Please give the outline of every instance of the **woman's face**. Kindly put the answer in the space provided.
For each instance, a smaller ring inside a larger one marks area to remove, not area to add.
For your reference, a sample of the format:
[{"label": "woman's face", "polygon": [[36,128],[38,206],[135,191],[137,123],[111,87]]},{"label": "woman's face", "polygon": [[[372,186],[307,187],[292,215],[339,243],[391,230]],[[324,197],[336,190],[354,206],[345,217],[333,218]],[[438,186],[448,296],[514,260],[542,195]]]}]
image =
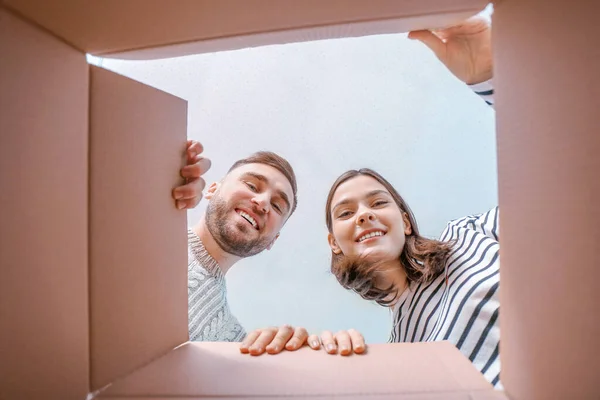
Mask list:
[{"label": "woman's face", "polygon": [[330,211],[332,222],[332,231],[328,238],[330,246],[335,254],[343,254],[347,256],[365,256],[377,261],[397,260],[402,252],[405,242],[405,235],[411,234],[411,227],[406,213],[402,212],[390,194],[383,185],[373,178],[365,175],[359,175],[344,182],[337,188],[332,199]]}]

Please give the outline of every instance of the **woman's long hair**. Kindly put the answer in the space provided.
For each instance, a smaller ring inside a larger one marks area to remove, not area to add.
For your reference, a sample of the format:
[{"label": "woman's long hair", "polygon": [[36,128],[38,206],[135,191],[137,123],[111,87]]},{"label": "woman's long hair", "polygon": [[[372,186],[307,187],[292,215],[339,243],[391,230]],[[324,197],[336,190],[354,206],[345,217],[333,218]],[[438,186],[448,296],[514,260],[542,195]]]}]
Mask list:
[{"label": "woman's long hair", "polygon": [[[429,239],[421,236],[414,215],[405,201],[389,182],[376,172],[366,167],[359,170],[350,170],[341,175],[333,184],[327,197],[326,210],[326,222],[329,233],[333,234],[331,208],[333,196],[340,185],[348,180],[361,175],[368,176],[376,180],[383,185],[390,194],[401,211],[407,215],[413,232],[405,237],[405,244],[399,258],[404,269],[409,282],[428,283],[434,280],[444,271],[446,263],[452,249],[452,243]],[[385,288],[375,287],[375,274],[384,268],[384,261],[377,261],[369,260],[359,256],[352,257],[341,254],[335,254],[332,250],[331,271],[343,287],[354,291],[365,299],[375,301],[381,305],[389,305],[396,296],[398,290],[392,286]]]}]

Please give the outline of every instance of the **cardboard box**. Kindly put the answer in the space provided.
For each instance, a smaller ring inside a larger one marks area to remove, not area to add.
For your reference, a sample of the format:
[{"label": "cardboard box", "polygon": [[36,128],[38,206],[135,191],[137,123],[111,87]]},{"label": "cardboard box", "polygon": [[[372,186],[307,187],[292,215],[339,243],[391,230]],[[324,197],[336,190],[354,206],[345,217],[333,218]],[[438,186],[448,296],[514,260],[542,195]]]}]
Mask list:
[{"label": "cardboard box", "polygon": [[[91,392],[102,398],[314,397],[437,399],[499,399],[506,395],[493,390],[462,355],[448,343],[372,345],[367,355],[341,358],[307,350],[255,358],[239,355],[235,344],[187,343],[186,216],[174,210],[169,190],[177,184],[186,135],[186,104],[183,100],[87,64],[84,53],[134,58],[162,57],[287,42],[405,31],[452,24],[483,9],[485,0],[270,1],[164,0],[2,0],[0,14],[0,399],[83,399]],[[503,0],[495,5],[493,42],[494,50],[501,222],[502,380],[508,397],[517,399],[592,398],[598,395],[600,323],[598,319],[600,260],[594,246],[600,241],[600,212],[595,203],[600,196],[600,138],[597,127],[600,51],[595,42],[595,24],[600,6],[594,1]]]}]

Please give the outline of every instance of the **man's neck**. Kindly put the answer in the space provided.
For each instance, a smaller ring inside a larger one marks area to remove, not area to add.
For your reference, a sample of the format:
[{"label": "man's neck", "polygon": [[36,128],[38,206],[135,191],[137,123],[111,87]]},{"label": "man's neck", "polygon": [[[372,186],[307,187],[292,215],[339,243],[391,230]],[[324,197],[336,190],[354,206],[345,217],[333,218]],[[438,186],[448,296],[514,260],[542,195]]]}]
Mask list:
[{"label": "man's neck", "polygon": [[205,224],[205,220],[204,216],[200,219],[200,222],[193,227],[192,230],[200,239],[204,247],[208,253],[217,263],[223,274],[226,274],[227,272],[235,263],[242,258],[226,252],[219,246]]}]

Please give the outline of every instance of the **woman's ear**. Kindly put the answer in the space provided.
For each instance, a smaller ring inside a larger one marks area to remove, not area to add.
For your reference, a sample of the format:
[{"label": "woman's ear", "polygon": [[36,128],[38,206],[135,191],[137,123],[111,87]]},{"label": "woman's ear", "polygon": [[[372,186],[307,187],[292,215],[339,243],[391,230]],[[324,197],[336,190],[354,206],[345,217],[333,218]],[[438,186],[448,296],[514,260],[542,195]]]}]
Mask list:
[{"label": "woman's ear", "polygon": [[213,182],[208,188],[204,197],[208,200],[210,200],[213,196],[214,194],[217,190],[219,186],[219,183],[215,182]]},{"label": "woman's ear", "polygon": [[334,236],[330,233],[328,235],[328,241],[331,249],[334,254],[341,254],[342,252],[337,243],[335,240]]},{"label": "woman's ear", "polygon": [[411,235],[412,233],[412,227],[408,214],[405,212],[402,213],[402,214],[404,225],[404,232],[406,236]]}]

